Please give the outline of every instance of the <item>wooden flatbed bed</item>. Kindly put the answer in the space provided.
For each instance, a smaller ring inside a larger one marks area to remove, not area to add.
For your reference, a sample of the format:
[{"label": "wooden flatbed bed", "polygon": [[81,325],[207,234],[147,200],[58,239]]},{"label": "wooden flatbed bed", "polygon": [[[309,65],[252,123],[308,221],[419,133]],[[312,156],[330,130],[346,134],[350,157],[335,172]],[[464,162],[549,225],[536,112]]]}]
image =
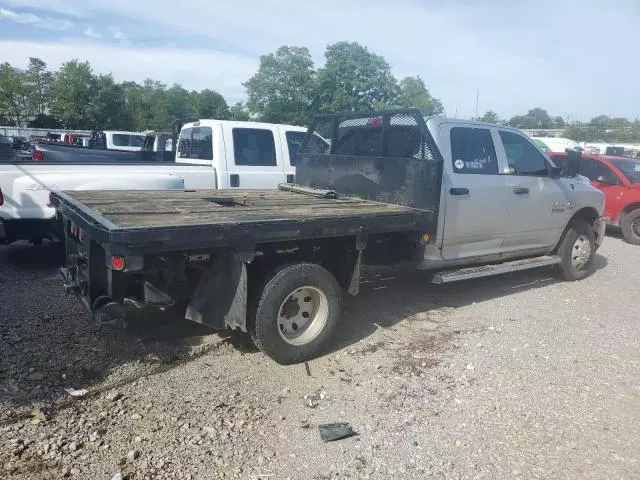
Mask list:
[{"label": "wooden flatbed bed", "polygon": [[129,191],[90,191],[52,192],[51,197],[59,212],[75,222],[95,240],[105,243],[120,244],[137,253],[190,248],[205,248],[246,243],[248,247],[262,242],[283,241],[294,239],[410,231],[428,231],[433,224],[433,213],[429,211],[349,197],[338,196],[334,198],[317,194],[308,189],[306,193],[277,190]]}]

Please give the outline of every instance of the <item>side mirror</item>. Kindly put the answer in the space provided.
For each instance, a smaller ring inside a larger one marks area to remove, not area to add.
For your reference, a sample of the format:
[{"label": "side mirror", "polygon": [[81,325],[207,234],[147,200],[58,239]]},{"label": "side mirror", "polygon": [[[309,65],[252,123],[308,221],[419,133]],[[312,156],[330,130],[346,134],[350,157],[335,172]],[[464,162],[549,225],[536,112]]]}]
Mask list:
[{"label": "side mirror", "polygon": [[557,166],[551,166],[550,169],[550,174],[552,178],[557,178],[561,176],[563,171],[563,167]]},{"label": "side mirror", "polygon": [[567,177],[575,177],[580,174],[580,166],[582,157],[582,153],[578,151],[571,149],[566,149],[567,157],[567,163],[565,169],[565,173]]}]

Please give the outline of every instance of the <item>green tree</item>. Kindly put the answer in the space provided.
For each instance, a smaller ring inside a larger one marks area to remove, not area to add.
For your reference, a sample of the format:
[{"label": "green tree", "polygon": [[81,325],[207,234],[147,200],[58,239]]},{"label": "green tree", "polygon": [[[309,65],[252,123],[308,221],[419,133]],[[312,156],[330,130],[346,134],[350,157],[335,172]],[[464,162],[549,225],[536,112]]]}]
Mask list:
[{"label": "green tree", "polygon": [[85,128],[117,130],[129,130],[134,128],[134,123],[132,117],[128,114],[124,87],[114,81],[111,75],[100,75],[93,79],[90,86],[90,103],[88,107],[87,116],[84,124]]},{"label": "green tree", "polygon": [[536,129],[549,129],[554,128],[554,123],[550,115],[545,109],[537,107],[528,111],[526,115],[516,116],[509,120],[509,125],[519,128]]},{"label": "green tree", "polygon": [[625,118],[615,117],[616,118],[611,118],[609,128],[616,129],[621,129],[628,128],[633,126],[632,122]]},{"label": "green tree", "polygon": [[406,77],[399,83],[399,92],[395,102],[398,106],[406,108],[419,108],[426,116],[430,116],[442,114],[444,110],[442,103],[431,95],[424,82],[420,77]]},{"label": "green tree", "polygon": [[574,123],[566,128],[564,131],[563,136],[579,142],[607,141],[604,137],[604,130],[596,126],[591,125],[587,123]]},{"label": "green tree", "polygon": [[594,117],[588,124],[593,127],[599,128],[600,129],[605,129],[610,128],[612,118],[606,115],[599,115],[601,116]]},{"label": "green tree", "polygon": [[250,121],[250,116],[249,112],[246,107],[242,102],[238,102],[231,107],[230,106],[229,112],[229,116],[230,120],[239,121]]},{"label": "green tree", "polygon": [[25,73],[25,78],[27,82],[29,90],[29,116],[42,115],[48,112],[50,107],[50,90],[54,77],[52,72],[48,71],[46,63],[39,58],[29,57],[29,64]]},{"label": "green tree", "polygon": [[149,114],[150,104],[143,101],[143,86],[135,82],[123,82],[122,86],[124,94],[124,99],[127,116],[130,120],[133,130],[141,131],[147,129],[148,118]]},{"label": "green tree", "polygon": [[321,109],[327,111],[349,111],[366,110],[382,105],[393,105],[397,99],[399,91],[397,82],[392,73],[389,65],[384,58],[371,52],[367,48],[356,43],[340,42],[328,46],[325,54],[326,64],[318,73],[318,96],[320,100]]},{"label": "green tree", "polygon": [[500,122],[499,115],[495,112],[490,110],[485,113],[479,120],[480,121],[488,123],[496,124]]},{"label": "green tree", "polygon": [[62,125],[58,119],[51,115],[45,114],[37,114],[27,125],[28,128],[57,129],[62,128]]},{"label": "green tree", "polygon": [[16,125],[14,121],[5,116],[1,114],[0,115],[0,126],[15,127]]},{"label": "green tree", "polygon": [[30,92],[25,73],[18,69],[12,67],[8,62],[0,64],[0,116],[4,116],[11,122],[18,126],[24,126],[27,122],[29,118],[29,104]]},{"label": "green tree", "polygon": [[62,65],[51,86],[51,106],[52,114],[61,120],[67,128],[76,129],[87,128],[91,122],[90,113],[92,100],[91,96],[95,80],[95,76],[89,63],[72,60]]},{"label": "green tree", "polygon": [[197,116],[201,118],[210,118],[224,120],[229,119],[230,115],[229,108],[223,96],[217,92],[209,89],[206,89],[196,94],[196,104]]},{"label": "green tree", "polygon": [[301,124],[309,121],[314,105],[316,78],[316,74],[309,50],[303,47],[282,46],[273,54],[261,56],[259,68],[256,74],[244,83],[248,96],[247,109],[260,120],[268,122],[294,124]]},{"label": "green tree", "polygon": [[158,126],[159,129],[167,129],[176,121],[184,118],[197,116],[197,109],[195,96],[179,85],[174,84],[170,89],[166,90],[164,97],[167,106],[167,110],[169,121]]},{"label": "green tree", "polygon": [[559,128],[563,128],[566,126],[566,122],[564,120],[561,116],[556,116],[553,120],[553,127],[559,129]]}]

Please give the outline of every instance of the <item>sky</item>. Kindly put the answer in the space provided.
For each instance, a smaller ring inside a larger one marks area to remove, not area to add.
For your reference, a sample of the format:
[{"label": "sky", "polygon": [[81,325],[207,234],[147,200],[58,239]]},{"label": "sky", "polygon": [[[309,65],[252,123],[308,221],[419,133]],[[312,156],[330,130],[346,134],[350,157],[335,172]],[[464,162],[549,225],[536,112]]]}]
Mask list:
[{"label": "sky", "polygon": [[272,53],[281,45],[308,46],[318,67],[323,65],[326,45],[344,40],[359,42],[388,61],[397,77],[420,75],[433,95],[443,102],[447,115],[467,118],[475,116],[477,91],[479,114],[492,109],[505,119],[538,106],[548,109],[550,115],[584,121],[601,114],[640,119],[640,31],[640,0],[431,0],[208,0],[0,0],[0,62],[8,61],[14,66],[25,67],[30,56],[42,58],[52,70],[71,59],[88,60],[98,74],[111,73],[117,81],[153,79],[169,84],[177,83],[188,89],[213,89],[223,94],[229,104],[246,99],[243,83],[257,71],[260,55]]}]

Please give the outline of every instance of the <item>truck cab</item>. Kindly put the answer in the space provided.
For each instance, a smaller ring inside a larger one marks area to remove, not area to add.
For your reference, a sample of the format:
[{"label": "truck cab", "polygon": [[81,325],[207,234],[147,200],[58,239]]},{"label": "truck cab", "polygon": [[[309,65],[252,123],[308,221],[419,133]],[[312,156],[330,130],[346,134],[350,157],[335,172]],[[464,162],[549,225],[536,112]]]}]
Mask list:
[{"label": "truck cab", "polygon": [[[121,131],[107,131],[96,130],[92,131],[87,145],[81,145],[92,148],[130,152],[138,152],[142,149],[145,139],[145,134],[137,132]],[[73,145],[73,141],[69,144]]]},{"label": "truck cab", "polygon": [[440,222],[436,244],[425,253],[425,268],[441,263],[462,264],[480,258],[493,261],[515,257],[546,254],[558,244],[568,222],[579,211],[595,220],[602,208],[602,196],[597,190],[575,178],[562,177],[555,166],[533,141],[517,129],[505,126],[441,118],[427,120],[427,128],[433,135],[443,157],[443,174],[440,207]]},{"label": "truck cab", "polygon": [[[176,164],[212,165],[216,171],[217,189],[261,189],[276,188],[281,183],[293,183],[295,178],[295,167],[298,149],[307,132],[306,128],[287,125],[211,120],[204,119],[184,124],[178,139],[176,153]],[[316,141],[324,142],[319,136]]]},{"label": "truck cab", "polygon": [[[336,191],[373,200],[397,203],[437,211],[437,228],[430,235],[420,267],[429,270],[480,265],[517,259],[545,257],[556,253],[570,226],[579,223],[581,230],[588,230],[589,248],[596,249],[603,240],[605,226],[603,221],[604,195],[580,176],[575,161],[574,170],[567,176],[522,131],[506,126],[439,117],[420,119],[410,110],[406,112],[391,112],[359,118],[344,116],[337,119],[326,117],[315,122],[311,129],[329,132],[337,126],[329,151],[318,152],[305,143],[302,150],[310,155],[310,162],[298,169],[297,180],[306,186]],[[391,200],[379,190],[382,185],[401,193]],[[412,173],[404,183],[397,180],[408,168]],[[542,264],[549,259],[539,258]],[[318,157],[315,152],[329,159]]]}]

